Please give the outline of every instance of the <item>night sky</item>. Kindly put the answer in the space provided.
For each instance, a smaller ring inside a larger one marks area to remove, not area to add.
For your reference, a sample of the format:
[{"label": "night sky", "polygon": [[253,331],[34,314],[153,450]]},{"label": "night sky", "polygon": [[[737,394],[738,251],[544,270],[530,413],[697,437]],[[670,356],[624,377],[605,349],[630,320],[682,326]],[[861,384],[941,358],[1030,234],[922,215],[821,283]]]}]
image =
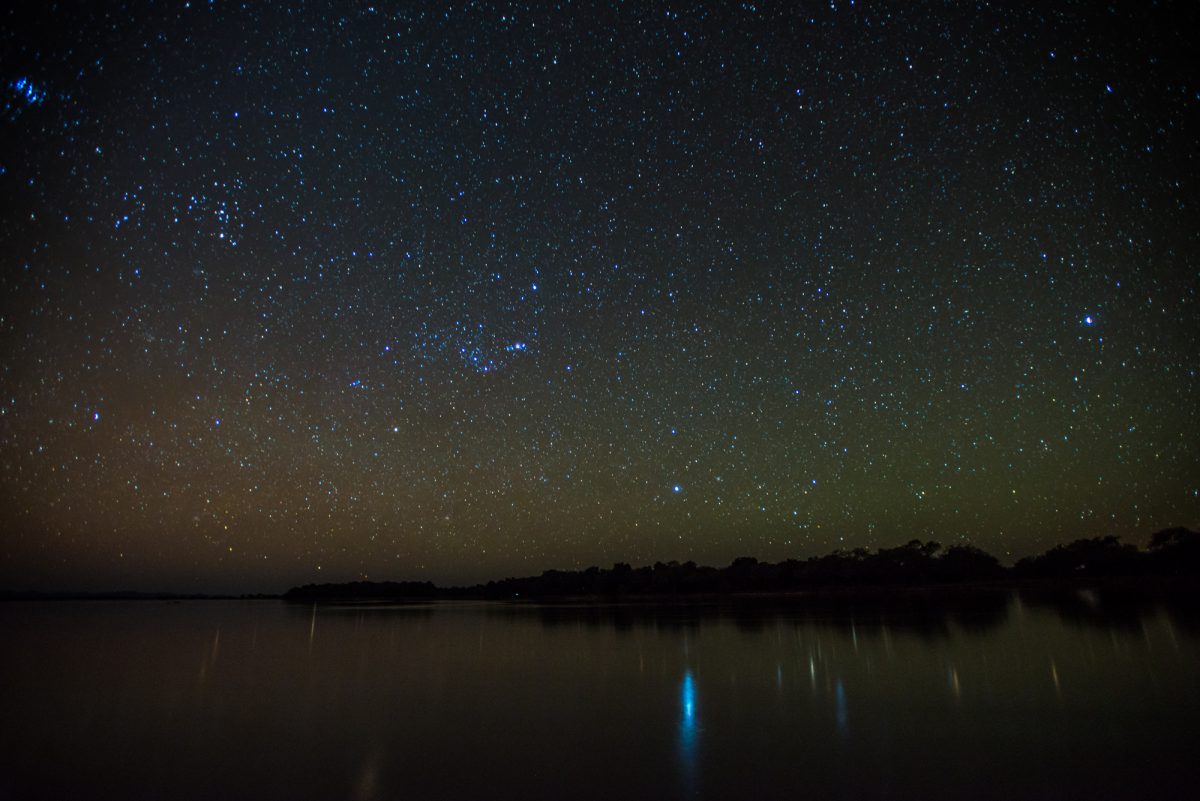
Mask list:
[{"label": "night sky", "polygon": [[15,2],[0,13],[0,588],[276,590],[307,581],[418,579],[451,583],[624,561],[778,559],[923,539],[975,544],[1007,561],[1078,537],[1117,534],[1137,544],[1167,525],[1200,525],[1200,320],[1200,77],[1191,62],[1200,21],[1194,4],[710,3],[253,4],[180,1],[146,4]]}]

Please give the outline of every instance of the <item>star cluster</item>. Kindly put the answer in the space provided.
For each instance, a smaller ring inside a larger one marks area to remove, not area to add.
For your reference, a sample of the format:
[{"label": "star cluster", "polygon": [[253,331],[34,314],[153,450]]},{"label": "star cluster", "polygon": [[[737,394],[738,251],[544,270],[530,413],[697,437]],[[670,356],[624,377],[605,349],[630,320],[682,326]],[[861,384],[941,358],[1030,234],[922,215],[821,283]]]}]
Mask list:
[{"label": "star cluster", "polygon": [[0,15],[0,583],[11,586],[261,588],[362,576],[463,581],[619,560],[779,558],[924,538],[967,542],[1011,558],[1075,537],[1115,533],[1137,540],[1156,527],[1200,523],[1197,151],[1200,81],[1188,55],[1197,15],[1184,4],[718,3],[244,4],[193,2],[18,4]]}]

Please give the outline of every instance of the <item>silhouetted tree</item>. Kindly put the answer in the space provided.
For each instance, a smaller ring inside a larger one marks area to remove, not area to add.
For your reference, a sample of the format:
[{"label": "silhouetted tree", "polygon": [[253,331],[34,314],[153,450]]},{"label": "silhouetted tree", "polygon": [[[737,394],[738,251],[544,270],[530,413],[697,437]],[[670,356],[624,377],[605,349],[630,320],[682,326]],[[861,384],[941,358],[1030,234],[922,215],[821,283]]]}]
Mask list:
[{"label": "silhouetted tree", "polygon": [[1077,540],[1068,544],[1056,546],[1040,556],[1030,557],[1020,560],[1013,569],[1018,575],[1032,577],[1101,576],[1132,575],[1140,572],[1143,566],[1142,553],[1133,545],[1121,543],[1116,535]]},{"label": "silhouetted tree", "polygon": [[1200,572],[1200,533],[1181,527],[1176,527],[1159,531],[1152,535],[1149,545],[1151,565],[1156,572],[1170,574],[1195,574]]},{"label": "silhouetted tree", "polygon": [[976,547],[969,545],[956,545],[946,549],[939,560],[939,574],[944,580],[951,581],[995,579],[1004,575],[1005,571],[995,557]]},{"label": "silhouetted tree", "polygon": [[876,583],[917,583],[931,580],[936,573],[934,559],[941,546],[935,542],[924,543],[916,538],[899,547],[880,549],[874,554],[864,558],[862,568],[864,577]]},{"label": "silhouetted tree", "polygon": [[[539,576],[509,578],[467,588],[440,589],[427,582],[357,582],[345,584],[309,585],[288,590],[284,599],[295,601],[366,599],[370,600],[467,597],[501,599],[637,595],[691,595],[705,593],[758,593],[840,587],[913,585],[998,579],[1010,574],[995,557],[971,545],[955,545],[943,551],[938,543],[914,539],[900,546],[873,551],[863,548],[771,564],[750,556],[737,557],[727,568],[700,567],[694,562],[660,562],[634,569],[629,563],[617,562],[608,570],[593,566],[581,571],[546,570]],[[1200,574],[1200,534],[1181,527],[1159,531],[1151,537],[1148,553],[1111,536],[1081,539],[1020,560],[1010,573],[1022,578],[1044,578],[1130,576],[1151,572],[1171,575]]]}]

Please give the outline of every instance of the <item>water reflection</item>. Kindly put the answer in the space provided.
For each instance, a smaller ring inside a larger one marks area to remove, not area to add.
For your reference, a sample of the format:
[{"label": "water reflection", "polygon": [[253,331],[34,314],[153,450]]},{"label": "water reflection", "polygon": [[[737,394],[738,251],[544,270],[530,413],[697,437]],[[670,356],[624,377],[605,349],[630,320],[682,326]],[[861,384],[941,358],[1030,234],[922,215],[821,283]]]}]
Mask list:
[{"label": "water reflection", "polygon": [[836,683],[835,695],[836,726],[838,734],[845,738],[849,733],[849,720],[845,688],[842,680],[838,679]]},{"label": "water reflection", "polygon": [[1065,588],[1039,586],[1016,589],[1001,587],[990,588],[898,589],[893,591],[819,595],[790,599],[745,597],[736,601],[679,598],[669,603],[529,604],[492,604],[487,613],[502,616],[527,614],[533,609],[544,627],[604,626],[626,635],[642,627],[657,630],[691,630],[720,621],[729,621],[740,631],[756,636],[780,621],[845,627],[853,649],[857,650],[863,637],[883,637],[886,646],[895,633],[911,633],[935,641],[965,634],[984,636],[1007,623],[1011,615],[1031,610],[1052,609],[1068,624],[1103,628],[1138,627],[1143,619],[1163,610],[1177,627],[1192,635],[1200,635],[1200,597],[1193,590],[1153,591],[1116,584]]},{"label": "water reflection", "polygon": [[694,732],[695,726],[695,693],[694,680],[691,671],[687,671],[684,675],[681,685],[681,707],[682,711],[681,730],[689,739]]},{"label": "water reflection", "polygon": [[314,603],[311,608],[310,625],[308,635],[308,648],[310,653],[311,653],[315,637],[316,617],[318,606]]},{"label": "water reflection", "polygon": [[[1145,597],[1129,605],[1103,587],[1063,598],[1005,590],[969,597],[912,594],[894,599],[823,599],[801,604],[588,607],[475,604],[367,608],[209,602],[186,604],[0,604],[1,661],[0,798],[455,798],[870,798],[1147,797],[1200,783],[1194,722],[1200,715],[1200,643],[1183,624],[1187,606]],[[1116,625],[1105,626],[1103,613],[1116,605]]]},{"label": "water reflection", "polygon": [[1019,600],[1030,609],[1051,609],[1070,625],[1108,630],[1119,629],[1140,629],[1145,619],[1161,610],[1167,613],[1175,624],[1195,635],[1200,633],[1200,595],[1191,588],[1182,588],[1176,591],[1151,590],[1141,585],[1115,582],[1110,584],[1064,589],[1049,587],[1037,587],[1022,589]]},{"label": "water reflection", "polygon": [[[957,591],[903,591],[895,595],[827,595],[788,600],[773,598],[743,598],[736,601],[712,601],[681,599],[674,603],[545,604],[533,606],[542,624],[548,628],[605,626],[626,635],[640,628],[688,631],[717,622],[729,622],[748,636],[756,637],[780,621],[846,626],[852,648],[858,650],[863,637],[890,636],[889,630],[915,633],[932,640],[950,637],[957,633],[983,633],[1007,621],[1014,595],[1010,589],[997,589],[965,593]],[[528,613],[530,606],[497,604],[488,613],[502,616]]]},{"label": "water reflection", "polygon": [[688,791],[687,795],[693,795],[697,776],[698,764],[696,704],[696,692],[694,678],[691,669],[684,672],[680,687],[680,718],[678,728],[678,745],[681,771],[684,785]]}]

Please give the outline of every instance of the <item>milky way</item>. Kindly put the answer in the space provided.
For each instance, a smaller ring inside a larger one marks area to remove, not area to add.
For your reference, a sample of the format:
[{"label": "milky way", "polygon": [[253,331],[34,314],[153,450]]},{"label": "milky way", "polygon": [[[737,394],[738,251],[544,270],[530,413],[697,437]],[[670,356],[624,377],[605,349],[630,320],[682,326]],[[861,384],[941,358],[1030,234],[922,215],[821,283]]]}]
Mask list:
[{"label": "milky way", "polygon": [[0,587],[278,589],[302,581],[409,578],[453,582],[618,561],[776,559],[925,538],[975,544],[1008,560],[1072,538],[1115,533],[1137,543],[1158,527],[1200,524],[1197,288],[1200,80],[1189,58],[1199,21],[1190,4],[772,3],[303,4],[167,3],[22,3],[0,15]]}]

